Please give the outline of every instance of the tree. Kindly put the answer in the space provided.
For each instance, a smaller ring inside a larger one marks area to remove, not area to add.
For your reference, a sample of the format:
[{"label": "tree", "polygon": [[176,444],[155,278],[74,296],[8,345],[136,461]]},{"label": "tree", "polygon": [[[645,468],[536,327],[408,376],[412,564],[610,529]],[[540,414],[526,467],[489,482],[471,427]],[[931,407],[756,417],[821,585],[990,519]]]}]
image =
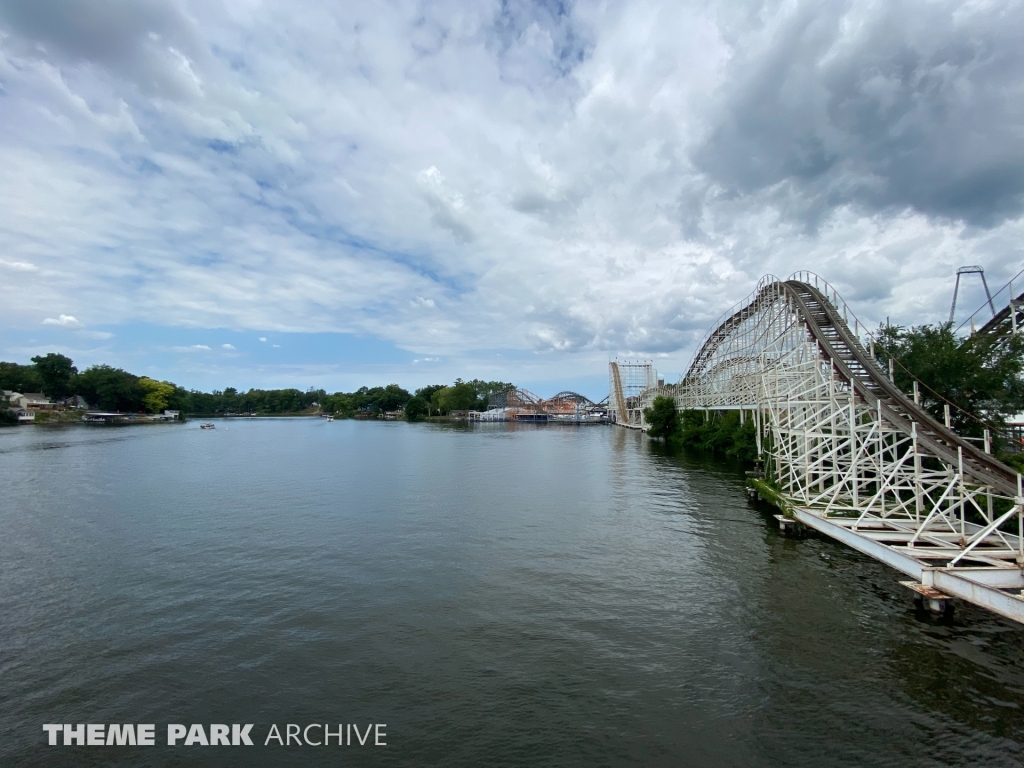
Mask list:
[{"label": "tree", "polygon": [[415,395],[429,402],[433,398],[434,393],[444,388],[446,386],[442,384],[435,385],[429,385],[416,390]]},{"label": "tree", "polygon": [[38,356],[31,358],[38,372],[43,385],[43,393],[55,400],[70,396],[74,391],[74,380],[78,372],[71,359],[63,355],[55,353],[49,353],[44,356]]},{"label": "tree", "polygon": [[407,421],[418,421],[423,419],[428,414],[428,404],[426,400],[418,396],[413,396],[405,405],[404,411]]},{"label": "tree", "polygon": [[876,351],[884,368],[891,356],[900,362],[894,366],[895,383],[909,395],[913,387],[912,374],[927,387],[921,389],[922,404],[940,423],[944,418],[944,407],[946,400],[956,406],[951,415],[954,429],[965,436],[980,436],[984,428],[980,420],[1000,427],[1010,417],[1024,410],[1024,336],[1020,335],[1001,340],[990,334],[959,337],[953,332],[951,323],[936,326],[925,325],[909,328],[890,326],[881,326]]},{"label": "tree", "polygon": [[160,413],[167,409],[169,401],[175,394],[175,386],[167,382],[162,382],[146,377],[142,377],[137,381],[144,394],[143,403],[146,410],[151,413]]},{"label": "tree", "polygon": [[0,426],[14,426],[18,424],[19,420],[17,414],[12,410],[8,408],[0,408]]},{"label": "tree", "polygon": [[96,365],[79,374],[77,381],[77,390],[88,402],[103,410],[134,412],[144,409],[143,399],[145,394],[137,377],[121,369],[117,369],[107,365]]},{"label": "tree", "polygon": [[469,410],[475,408],[477,401],[476,392],[472,386],[457,379],[454,385],[440,389],[432,395],[432,406],[442,413],[448,413],[453,410]]},{"label": "tree", "polygon": [[390,384],[383,388],[377,396],[376,403],[377,407],[382,411],[394,411],[405,406],[411,397],[408,391],[396,384]]},{"label": "tree", "polygon": [[740,412],[735,410],[706,412],[698,410],[685,410],[680,415],[680,431],[678,441],[686,447],[736,458],[746,462],[754,462],[758,457],[756,431],[753,419],[747,419],[741,422]]},{"label": "tree", "polygon": [[488,405],[490,396],[493,394],[505,392],[516,388],[512,383],[495,381],[487,382],[479,379],[475,379],[466,383],[475,390],[477,397],[477,401],[474,408],[478,410],[486,410]]},{"label": "tree", "polygon": [[654,400],[651,407],[644,410],[644,418],[650,426],[647,433],[650,437],[668,439],[679,435],[680,429],[680,422],[674,399],[664,395],[658,395]]},{"label": "tree", "polygon": [[21,365],[10,362],[0,362],[0,388],[21,393],[43,391],[43,383],[36,365]]}]

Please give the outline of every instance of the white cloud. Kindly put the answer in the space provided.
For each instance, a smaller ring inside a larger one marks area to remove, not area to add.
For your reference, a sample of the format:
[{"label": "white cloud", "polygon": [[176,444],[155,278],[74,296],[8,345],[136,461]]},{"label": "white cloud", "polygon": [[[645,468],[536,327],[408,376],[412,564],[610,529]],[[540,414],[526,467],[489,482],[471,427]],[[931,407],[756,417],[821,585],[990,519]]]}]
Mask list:
[{"label": "white cloud", "polygon": [[[0,329],[37,322],[38,306],[65,306],[104,326],[124,322],[278,333],[335,331],[378,337],[417,354],[441,354],[446,363],[519,360],[537,351],[551,369],[600,371],[614,353],[666,354],[679,369],[710,322],[752,289],[760,275],[815,267],[847,294],[864,320],[937,321],[947,313],[955,267],[980,262],[1000,285],[1020,263],[1020,114],[1024,68],[1013,39],[1023,8],[980,4],[954,19],[956,3],[836,5],[825,12],[808,0],[777,4],[581,3],[563,5],[359,4],[304,6],[271,0],[252,6],[211,2],[112,4],[84,0],[72,22],[43,2],[0,14],[0,79],[3,83],[0,267],[31,287],[0,308]],[[63,316],[45,323],[79,328]]]},{"label": "white cloud", "polygon": [[73,316],[64,314],[60,314],[58,318],[46,318],[41,322],[45,325],[52,325],[69,328],[81,328],[83,327],[82,323]]},{"label": "white cloud", "polygon": [[236,350],[236,347],[229,343],[221,344],[221,348],[225,350],[229,350],[232,351]]},{"label": "white cloud", "polygon": [[11,261],[0,259],[0,266],[13,271],[24,272],[36,272],[40,269],[34,264],[23,261]]},{"label": "white cloud", "polygon": [[211,351],[211,347],[207,345],[199,344],[193,345],[172,346],[172,350],[179,352],[190,353],[207,351]]},{"label": "white cloud", "polygon": [[78,336],[85,338],[97,340],[108,340],[115,337],[114,333],[102,331],[80,330],[76,332]]}]

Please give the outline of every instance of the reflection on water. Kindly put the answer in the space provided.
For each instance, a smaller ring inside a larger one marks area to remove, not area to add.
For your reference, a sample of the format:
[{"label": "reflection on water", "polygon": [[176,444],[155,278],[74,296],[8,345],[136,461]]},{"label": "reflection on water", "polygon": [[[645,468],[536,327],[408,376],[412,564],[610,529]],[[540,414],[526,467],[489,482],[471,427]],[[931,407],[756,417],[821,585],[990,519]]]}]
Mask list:
[{"label": "reflection on water", "polygon": [[109,750],[44,747],[43,722],[136,722],[171,723],[252,722],[258,735],[272,723],[387,722],[388,748],[345,748],[344,760],[366,765],[1020,765],[1024,735],[1024,630],[967,606],[947,625],[917,615],[895,572],[825,539],[788,540],[778,536],[767,511],[747,506],[739,469],[667,450],[632,431],[594,426],[433,425],[269,419],[223,421],[211,432],[192,424],[104,428],[24,428],[0,430],[0,762],[5,765],[175,764],[252,765],[337,763],[338,756],[324,748],[169,749],[165,746]]}]

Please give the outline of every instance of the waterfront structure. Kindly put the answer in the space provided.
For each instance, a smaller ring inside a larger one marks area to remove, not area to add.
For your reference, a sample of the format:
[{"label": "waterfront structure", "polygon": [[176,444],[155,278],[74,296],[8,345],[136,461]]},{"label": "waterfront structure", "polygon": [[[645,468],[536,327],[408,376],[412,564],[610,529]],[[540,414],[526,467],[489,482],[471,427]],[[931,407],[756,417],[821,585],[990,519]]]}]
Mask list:
[{"label": "waterfront structure", "polygon": [[469,411],[464,416],[472,421],[491,422],[505,422],[509,421],[541,423],[602,424],[608,422],[608,410],[606,401],[595,403],[581,394],[570,391],[563,391],[546,400],[523,388],[513,388],[489,395],[487,411]]},{"label": "waterfront structure", "polygon": [[[901,391],[873,355],[874,339],[831,285],[814,273],[799,271],[786,280],[766,275],[752,294],[727,312],[704,336],[684,378],[675,387],[651,386],[639,398],[645,408],[659,395],[673,396],[677,409],[736,410],[755,421],[759,452],[766,458],[768,483],[759,487],[786,511],[779,521],[786,528],[799,524],[828,535],[895,568],[914,579],[904,583],[935,609],[941,609],[951,595],[1024,623],[1024,502],[1021,476],[992,455],[991,432],[974,441],[953,431],[948,406],[944,423],[935,420],[921,405],[917,381],[911,397]],[[1012,302],[1008,311],[997,313],[990,333],[1017,333],[1019,306]],[[643,427],[642,408],[631,426]]]}]

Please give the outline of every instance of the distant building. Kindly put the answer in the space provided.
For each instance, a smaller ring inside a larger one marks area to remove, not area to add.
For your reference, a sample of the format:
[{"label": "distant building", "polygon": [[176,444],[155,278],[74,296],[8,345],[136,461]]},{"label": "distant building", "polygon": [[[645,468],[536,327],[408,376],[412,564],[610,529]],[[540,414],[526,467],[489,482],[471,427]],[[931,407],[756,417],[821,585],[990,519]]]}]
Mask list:
[{"label": "distant building", "polygon": [[180,417],[180,410],[167,410],[165,409],[162,415],[165,420],[178,420]]},{"label": "distant building", "polygon": [[98,424],[107,423],[118,423],[127,421],[131,415],[117,412],[88,412],[82,416],[82,421],[86,423]]},{"label": "distant building", "polygon": [[30,410],[52,410],[56,409],[57,405],[49,400],[43,393],[25,393],[20,396],[17,404],[21,407]]},{"label": "distant building", "polygon": [[73,409],[86,410],[90,409],[91,407],[81,395],[74,395],[74,396],[58,400],[57,404],[64,407]]}]

